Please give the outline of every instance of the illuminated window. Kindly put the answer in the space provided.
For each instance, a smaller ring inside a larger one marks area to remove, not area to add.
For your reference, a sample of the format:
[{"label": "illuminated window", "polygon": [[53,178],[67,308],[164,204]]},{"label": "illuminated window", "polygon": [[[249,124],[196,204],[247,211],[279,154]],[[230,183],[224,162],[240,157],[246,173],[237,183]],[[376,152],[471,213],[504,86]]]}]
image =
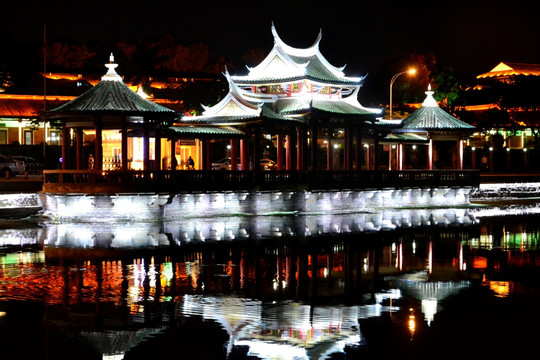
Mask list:
[{"label": "illuminated window", "polygon": [[49,132],[49,144],[52,145],[60,145],[60,132],[61,131],[51,130]]},{"label": "illuminated window", "polygon": [[33,143],[33,134],[31,130],[25,130],[24,133],[24,144],[27,145],[32,145]]}]

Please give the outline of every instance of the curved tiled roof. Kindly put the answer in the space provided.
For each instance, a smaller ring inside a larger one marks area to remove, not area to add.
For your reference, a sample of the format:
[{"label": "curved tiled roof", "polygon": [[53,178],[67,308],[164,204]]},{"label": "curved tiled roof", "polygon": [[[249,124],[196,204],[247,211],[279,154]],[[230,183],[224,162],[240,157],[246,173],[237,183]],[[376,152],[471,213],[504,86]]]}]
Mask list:
[{"label": "curved tiled roof", "polygon": [[458,119],[440,108],[433,97],[433,92],[430,86],[426,92],[427,97],[424,101],[422,106],[405,119],[402,124],[402,129],[411,130],[473,130],[475,127]]},{"label": "curved tiled roof", "polygon": [[114,63],[114,58],[111,53],[110,63],[106,65],[108,71],[97,85],[83,93],[75,99],[58,107],[48,111],[48,116],[70,115],[81,114],[87,115],[99,113],[104,114],[147,115],[157,115],[172,118],[177,116],[175,111],[155,103],[144,98],[133,91],[123,82],[121,77],[115,71],[117,64]]},{"label": "curved tiled roof", "polygon": [[116,81],[102,81],[94,87],[85,92],[75,99],[69,102],[49,111],[49,113],[122,113],[139,114],[150,113],[168,115],[176,115],[175,111],[145,99],[133,91],[126,85],[122,82]]},{"label": "curved tiled roof", "polygon": [[348,77],[343,72],[344,67],[336,67],[330,64],[326,58],[322,55],[319,49],[319,44],[323,35],[319,33],[318,38],[312,46],[307,48],[295,48],[288,45],[280,38],[273,24],[272,25],[272,31],[274,39],[274,47],[262,62],[257,66],[253,68],[249,68],[250,72],[248,76],[235,76],[234,79],[238,84],[249,84],[273,82],[281,82],[296,81],[306,79],[314,81],[320,81],[328,84],[355,85],[360,85],[363,81],[365,77]]},{"label": "curved tiled roof", "polygon": [[432,130],[441,129],[439,130],[460,129],[473,129],[475,127],[458,119],[446,112],[439,107],[421,107],[404,120],[402,128],[405,129]]}]

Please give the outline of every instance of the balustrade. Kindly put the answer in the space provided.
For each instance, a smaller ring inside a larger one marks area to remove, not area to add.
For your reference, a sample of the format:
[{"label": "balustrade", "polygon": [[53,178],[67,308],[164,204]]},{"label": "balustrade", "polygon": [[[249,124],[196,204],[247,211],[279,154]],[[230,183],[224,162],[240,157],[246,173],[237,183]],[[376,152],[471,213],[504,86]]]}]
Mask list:
[{"label": "balustrade", "polygon": [[158,192],[252,190],[319,190],[393,188],[479,186],[480,177],[478,170],[430,170],[380,171],[213,171],[172,171],[168,170],[152,171],[126,171],[114,170],[110,171],[88,170],[43,170],[44,192],[86,192],[95,187],[95,192],[126,192],[135,191]]}]

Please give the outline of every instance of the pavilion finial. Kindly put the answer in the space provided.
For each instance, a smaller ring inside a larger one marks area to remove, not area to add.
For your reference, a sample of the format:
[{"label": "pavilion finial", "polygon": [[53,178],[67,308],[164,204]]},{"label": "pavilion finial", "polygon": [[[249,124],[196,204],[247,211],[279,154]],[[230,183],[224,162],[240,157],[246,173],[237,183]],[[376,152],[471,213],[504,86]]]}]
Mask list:
[{"label": "pavilion finial", "polygon": [[434,91],[431,90],[431,84],[428,84],[428,91],[425,92],[427,96],[423,103],[422,104],[423,107],[438,107],[438,105],[437,101],[433,98]]},{"label": "pavilion finial", "polygon": [[111,53],[109,59],[109,63],[104,65],[108,68],[108,69],[107,73],[103,76],[101,80],[104,81],[122,81],[122,79],[117,73],[115,69],[118,65],[119,64],[114,63],[114,56],[112,52]]}]

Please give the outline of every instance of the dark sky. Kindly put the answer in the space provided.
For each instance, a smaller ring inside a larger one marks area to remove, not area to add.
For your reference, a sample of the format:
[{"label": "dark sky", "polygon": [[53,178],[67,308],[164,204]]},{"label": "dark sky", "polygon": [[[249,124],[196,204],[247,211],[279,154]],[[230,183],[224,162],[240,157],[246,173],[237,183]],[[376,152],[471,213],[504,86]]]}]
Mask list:
[{"label": "dark sky", "polygon": [[43,38],[43,24],[47,23],[47,42],[71,40],[77,42],[101,40],[114,41],[122,39],[153,39],[168,34],[187,42],[201,42],[209,46],[213,53],[238,61],[250,47],[269,51],[273,44],[270,29],[273,21],[281,38],[291,46],[306,47],[312,44],[321,28],[323,36],[321,46],[322,53],[335,66],[347,65],[345,74],[353,76],[374,72],[387,60],[414,53],[433,53],[440,64],[453,67],[455,71],[463,76],[474,76],[490,70],[501,61],[531,63],[540,63],[540,1],[529,4],[522,0],[504,1],[447,0],[443,1],[318,1],[276,0],[271,3],[266,1],[210,1],[202,0],[180,1],[149,0],[35,1],[21,0],[8,2],[8,12],[3,12],[3,27],[8,30],[2,32],[0,52],[11,52],[14,45],[40,43]]}]

